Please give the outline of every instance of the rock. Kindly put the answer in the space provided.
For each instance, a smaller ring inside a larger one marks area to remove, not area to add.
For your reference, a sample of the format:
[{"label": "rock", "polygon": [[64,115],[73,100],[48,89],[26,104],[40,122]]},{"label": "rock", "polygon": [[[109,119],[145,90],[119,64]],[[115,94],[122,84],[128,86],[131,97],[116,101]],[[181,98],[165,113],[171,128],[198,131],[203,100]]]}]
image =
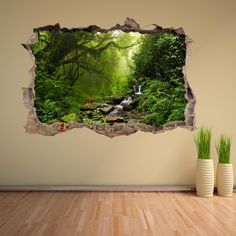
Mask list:
[{"label": "rock", "polygon": [[125,104],[123,106],[123,111],[131,111],[133,108],[134,107],[130,104],[131,105]]},{"label": "rock", "polygon": [[82,111],[86,111],[93,110],[97,109],[97,104],[87,103],[89,104],[85,104],[85,105],[80,107],[81,112]]},{"label": "rock", "polygon": [[113,115],[115,116],[107,116],[105,119],[106,122],[109,123],[119,123],[124,122],[124,121],[123,117],[117,116]]},{"label": "rock", "polygon": [[136,108],[137,108],[137,105],[138,107],[140,100],[143,98],[141,96],[137,96],[137,98],[136,96],[128,106],[128,104],[124,104],[123,106],[123,110],[126,111],[131,111]]},{"label": "rock", "polygon": [[124,99],[126,97],[122,96],[112,96],[111,98],[110,96],[109,103],[110,103],[114,105],[120,104]]},{"label": "rock", "polygon": [[114,107],[110,105],[106,105],[106,106],[99,108],[99,112],[100,110],[103,114],[107,114],[110,113],[113,109],[114,111]]}]

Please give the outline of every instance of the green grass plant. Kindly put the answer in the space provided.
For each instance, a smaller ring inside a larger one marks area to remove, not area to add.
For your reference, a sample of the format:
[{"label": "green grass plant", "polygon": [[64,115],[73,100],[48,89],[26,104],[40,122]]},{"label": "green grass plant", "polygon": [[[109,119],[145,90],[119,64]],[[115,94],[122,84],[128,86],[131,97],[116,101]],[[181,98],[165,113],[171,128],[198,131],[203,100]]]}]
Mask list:
[{"label": "green grass plant", "polygon": [[197,150],[199,160],[200,159],[210,159],[211,145],[211,129],[206,127],[203,127],[203,126],[198,129],[196,135],[195,133],[195,138],[194,138]]},{"label": "green grass plant", "polygon": [[231,142],[231,138],[226,135],[221,135],[216,145],[216,148],[218,156],[219,163],[226,163],[226,164],[230,163],[230,156]]}]

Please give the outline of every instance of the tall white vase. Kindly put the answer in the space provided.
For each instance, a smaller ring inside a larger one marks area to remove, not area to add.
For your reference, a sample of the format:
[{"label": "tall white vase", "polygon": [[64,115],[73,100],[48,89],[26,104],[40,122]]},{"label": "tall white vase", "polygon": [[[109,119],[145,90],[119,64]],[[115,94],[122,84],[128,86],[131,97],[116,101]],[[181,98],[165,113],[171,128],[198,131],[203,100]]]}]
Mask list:
[{"label": "tall white vase", "polygon": [[232,164],[218,163],[217,166],[216,183],[217,187],[217,191],[218,195],[226,197],[231,197],[233,192],[233,171]]},{"label": "tall white vase", "polygon": [[196,187],[197,195],[203,197],[211,197],[213,196],[214,186],[214,171],[213,160],[211,159],[197,159],[196,172]]}]

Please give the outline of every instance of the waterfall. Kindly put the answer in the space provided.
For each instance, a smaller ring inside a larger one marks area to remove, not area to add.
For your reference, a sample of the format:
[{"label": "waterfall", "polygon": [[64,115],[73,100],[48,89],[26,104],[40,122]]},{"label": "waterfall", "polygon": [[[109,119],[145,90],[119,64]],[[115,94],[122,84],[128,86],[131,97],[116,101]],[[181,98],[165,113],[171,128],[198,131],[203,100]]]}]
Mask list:
[{"label": "waterfall", "polygon": [[141,89],[141,85],[139,85],[138,87],[138,91],[134,94],[138,95],[141,95],[142,94]]},{"label": "waterfall", "polygon": [[142,94],[141,89],[141,85],[135,84],[137,85],[133,85],[135,95],[136,94],[137,95],[141,95]]},{"label": "waterfall", "polygon": [[127,97],[129,98],[124,98],[126,99],[122,100],[120,104],[115,106],[115,109],[108,114],[112,115],[116,114],[119,110],[123,109],[123,105],[129,105],[132,101],[132,97]]}]

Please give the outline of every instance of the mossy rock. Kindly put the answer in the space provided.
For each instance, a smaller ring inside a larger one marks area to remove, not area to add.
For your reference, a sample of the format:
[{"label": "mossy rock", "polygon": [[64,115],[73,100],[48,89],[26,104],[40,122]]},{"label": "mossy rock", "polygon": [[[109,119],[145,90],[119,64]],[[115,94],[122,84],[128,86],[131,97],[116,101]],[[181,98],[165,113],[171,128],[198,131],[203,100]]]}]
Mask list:
[{"label": "mossy rock", "polygon": [[120,102],[124,100],[125,96],[123,95],[112,95],[114,96],[110,96],[109,99],[109,103],[115,105],[119,104]]},{"label": "mossy rock", "polygon": [[123,123],[124,121],[123,117],[117,116],[108,116],[105,118],[105,122],[108,123]]},{"label": "mossy rock", "polygon": [[67,115],[66,115],[61,118],[62,121],[66,123],[74,123],[79,122],[79,119],[76,113],[71,113]]},{"label": "mossy rock", "polygon": [[80,107],[80,111],[92,111],[97,109],[98,104],[92,103],[88,103]]}]

